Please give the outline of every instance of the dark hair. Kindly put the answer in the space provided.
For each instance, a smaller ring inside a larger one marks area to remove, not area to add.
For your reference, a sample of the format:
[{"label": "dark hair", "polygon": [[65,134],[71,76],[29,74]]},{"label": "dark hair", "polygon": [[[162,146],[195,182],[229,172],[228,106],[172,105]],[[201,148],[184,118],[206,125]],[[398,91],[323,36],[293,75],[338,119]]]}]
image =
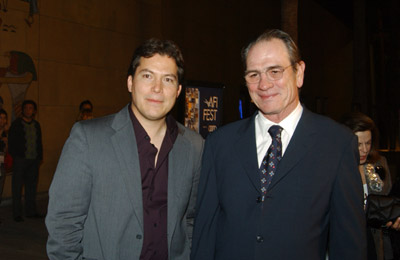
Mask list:
[{"label": "dark hair", "polygon": [[364,114],[360,112],[353,112],[345,115],[342,119],[342,123],[351,129],[353,133],[367,131],[371,131],[371,139],[372,143],[371,146],[371,150],[367,158],[367,162],[372,163],[377,162],[380,156],[377,150],[378,146],[379,133],[374,122],[371,118]]},{"label": "dark hair", "polygon": [[21,107],[23,112],[25,106],[29,104],[33,105],[34,106],[34,110],[37,111],[37,104],[32,100],[24,100]]},{"label": "dark hair", "polygon": [[93,106],[90,100],[85,100],[81,102],[79,106],[79,111],[82,111],[85,104],[86,106],[86,104],[90,105],[91,109],[90,107],[91,112],[93,110]]},{"label": "dark hair", "polygon": [[[247,64],[246,64],[248,53],[252,47],[258,43],[263,42],[267,42],[276,39],[281,40],[285,45],[288,52],[291,65],[294,65],[301,61],[301,57],[300,52],[297,46],[288,33],[285,32],[278,29],[268,29],[256,39],[249,43],[246,47],[242,49],[242,53],[241,53],[243,65],[245,70],[247,69]],[[297,67],[293,66],[293,70],[297,72]]]},{"label": "dark hair", "polygon": [[181,85],[184,77],[184,62],[182,54],[178,46],[173,42],[169,40],[161,40],[153,38],[148,40],[147,40],[135,50],[128,69],[128,76],[134,76],[136,70],[140,63],[140,59],[143,57],[146,58],[150,58],[157,54],[163,56],[167,56],[175,60],[176,64],[178,68],[178,80]]}]

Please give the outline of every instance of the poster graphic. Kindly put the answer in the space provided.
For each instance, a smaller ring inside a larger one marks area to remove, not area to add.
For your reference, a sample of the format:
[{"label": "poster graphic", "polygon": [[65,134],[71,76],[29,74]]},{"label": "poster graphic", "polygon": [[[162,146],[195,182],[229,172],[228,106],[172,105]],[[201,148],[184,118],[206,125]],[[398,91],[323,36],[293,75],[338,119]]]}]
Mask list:
[{"label": "poster graphic", "polygon": [[185,126],[201,134],[204,138],[210,133],[216,130],[221,125],[222,121],[222,115],[223,87],[211,87],[195,86],[187,85],[185,93]]},{"label": "poster graphic", "polygon": [[7,84],[10,92],[12,100],[11,100],[13,108],[11,118],[13,120],[21,115],[21,105],[25,97],[26,92],[32,81],[36,81],[37,79],[36,69],[33,61],[31,57],[27,54],[23,52],[15,51],[10,51],[5,54],[9,61],[9,67],[0,67],[0,88],[2,84]]}]

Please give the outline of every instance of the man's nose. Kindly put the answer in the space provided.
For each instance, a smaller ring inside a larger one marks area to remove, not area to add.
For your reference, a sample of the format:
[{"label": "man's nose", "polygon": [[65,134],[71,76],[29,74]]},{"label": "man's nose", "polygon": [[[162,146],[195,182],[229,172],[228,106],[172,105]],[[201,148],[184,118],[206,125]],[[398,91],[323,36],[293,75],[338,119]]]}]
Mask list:
[{"label": "man's nose", "polygon": [[273,87],[274,84],[273,81],[269,80],[266,74],[267,73],[261,73],[260,77],[260,81],[258,87],[260,89],[265,90],[269,88]]},{"label": "man's nose", "polygon": [[156,79],[154,82],[152,89],[153,91],[157,93],[160,92],[161,92],[162,88],[162,79]]}]

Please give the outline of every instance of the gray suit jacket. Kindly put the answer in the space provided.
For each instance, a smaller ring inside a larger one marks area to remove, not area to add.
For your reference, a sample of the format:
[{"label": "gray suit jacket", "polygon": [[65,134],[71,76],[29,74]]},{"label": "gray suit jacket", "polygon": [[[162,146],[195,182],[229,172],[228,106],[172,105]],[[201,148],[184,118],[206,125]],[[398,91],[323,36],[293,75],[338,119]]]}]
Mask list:
[{"label": "gray suit jacket", "polygon": [[[49,203],[46,224],[49,234],[47,249],[49,259],[95,259],[99,260],[128,259],[139,259],[143,241],[143,216],[141,175],[136,141],[127,106],[116,114],[101,118],[76,123],[63,149],[49,192]],[[203,144],[203,140],[200,135],[178,124],[179,134],[169,155],[168,184],[168,217],[167,224],[169,259],[189,259],[192,228]]]}]

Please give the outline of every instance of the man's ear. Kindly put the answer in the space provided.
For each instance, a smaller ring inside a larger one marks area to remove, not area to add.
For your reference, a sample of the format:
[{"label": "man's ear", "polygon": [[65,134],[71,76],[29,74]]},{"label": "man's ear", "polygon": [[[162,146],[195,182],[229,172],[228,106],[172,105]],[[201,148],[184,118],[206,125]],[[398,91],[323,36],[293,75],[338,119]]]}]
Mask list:
[{"label": "man's ear", "polygon": [[133,79],[132,75],[129,75],[127,79],[127,87],[129,92],[132,92]]},{"label": "man's ear", "polygon": [[178,87],[176,98],[178,98],[180,94],[182,89],[182,86],[181,83]]},{"label": "man's ear", "polygon": [[296,64],[297,71],[296,74],[296,84],[298,88],[301,88],[303,84],[304,78],[305,67],[305,63],[302,61],[301,61]]}]

